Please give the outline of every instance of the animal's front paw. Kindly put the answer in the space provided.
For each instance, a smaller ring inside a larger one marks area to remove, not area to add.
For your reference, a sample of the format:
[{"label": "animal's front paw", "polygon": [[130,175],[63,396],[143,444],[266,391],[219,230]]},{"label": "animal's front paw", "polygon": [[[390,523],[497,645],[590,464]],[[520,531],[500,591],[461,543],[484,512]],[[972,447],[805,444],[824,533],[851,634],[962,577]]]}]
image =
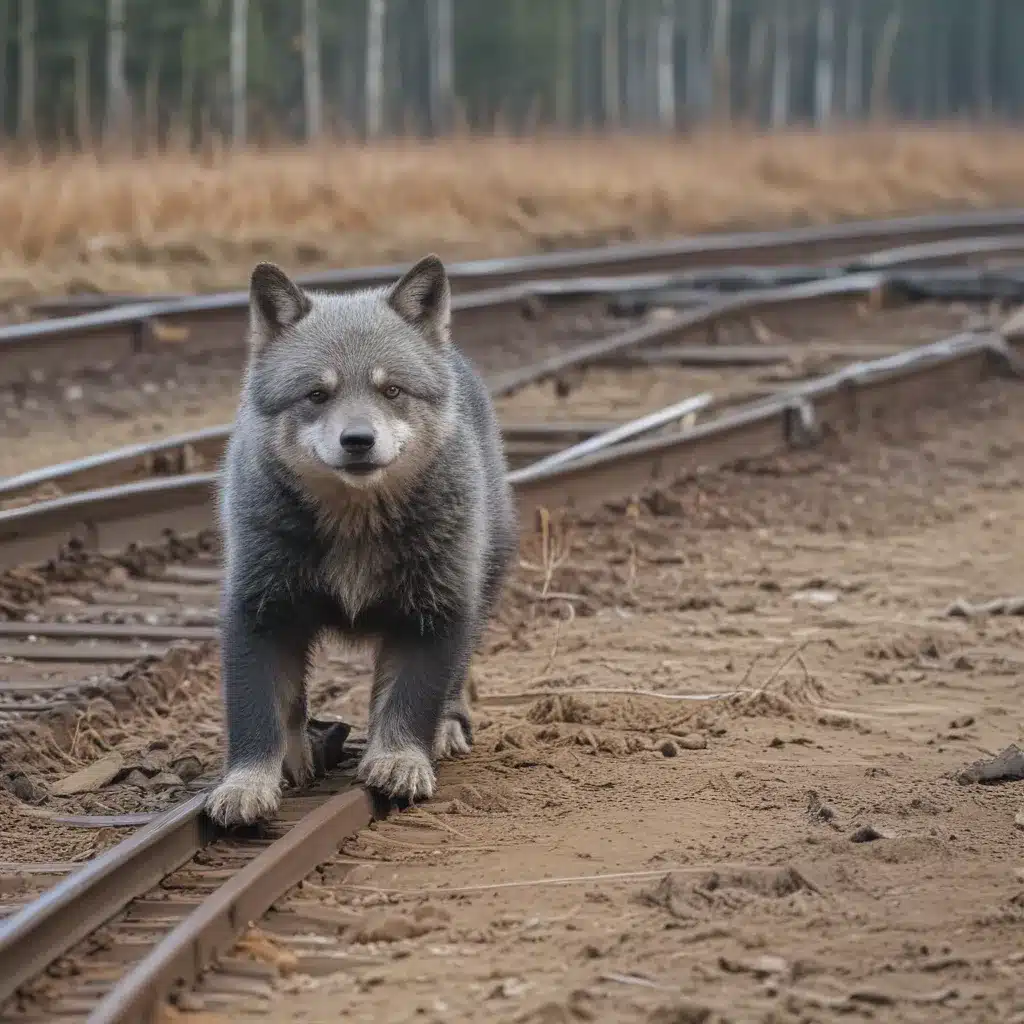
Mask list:
[{"label": "animal's front paw", "polygon": [[305,728],[289,733],[284,763],[284,777],[292,787],[298,789],[304,788],[314,779],[314,761],[311,741]]},{"label": "animal's front paw", "polygon": [[434,754],[436,758],[448,758],[468,754],[472,748],[472,741],[461,721],[455,718],[444,718],[440,724],[434,744]]},{"label": "animal's front paw", "polygon": [[429,758],[419,747],[413,745],[395,749],[376,748],[371,744],[364,754],[356,774],[369,788],[382,792],[393,799],[426,800],[432,796],[435,788],[435,774]]},{"label": "animal's front paw", "polygon": [[205,804],[206,813],[215,822],[225,827],[254,824],[259,821],[274,818],[280,805],[280,770],[275,766],[235,769],[210,793]]}]

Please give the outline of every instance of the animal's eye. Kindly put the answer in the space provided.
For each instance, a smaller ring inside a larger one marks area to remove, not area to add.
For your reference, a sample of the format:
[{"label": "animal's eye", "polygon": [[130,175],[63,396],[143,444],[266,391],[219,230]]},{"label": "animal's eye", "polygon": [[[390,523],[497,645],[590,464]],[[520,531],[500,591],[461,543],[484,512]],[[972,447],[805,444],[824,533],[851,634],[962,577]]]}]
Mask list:
[{"label": "animal's eye", "polygon": [[315,389],[307,394],[307,399],[314,404],[319,405],[325,403],[328,399],[328,394],[325,390],[319,389]]},{"label": "animal's eye", "polygon": [[401,393],[401,388],[396,385],[392,384],[383,389],[384,396],[389,399],[396,399]]}]

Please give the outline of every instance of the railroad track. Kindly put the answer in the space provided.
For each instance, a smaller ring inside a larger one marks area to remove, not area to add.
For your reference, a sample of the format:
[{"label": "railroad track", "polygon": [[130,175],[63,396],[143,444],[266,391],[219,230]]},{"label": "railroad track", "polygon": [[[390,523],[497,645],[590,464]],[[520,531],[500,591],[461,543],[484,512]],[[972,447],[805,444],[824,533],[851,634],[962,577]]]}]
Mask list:
[{"label": "railroad track", "polygon": [[[778,454],[902,416],[931,401],[953,402],[990,373],[1018,373],[1024,334],[999,333],[984,324],[956,331],[950,301],[1014,302],[1015,272],[966,264],[1024,249],[1014,232],[1024,221],[1005,214],[999,222],[978,217],[785,234],[771,246],[756,236],[709,246],[703,266],[719,267],[715,286],[678,274],[701,260],[700,252],[669,248],[600,257],[523,261],[522,273],[630,268],[634,276],[581,283],[568,280],[549,294],[623,303],[639,318],[650,308],[668,312],[607,337],[564,348],[528,366],[491,375],[492,391],[509,399],[552,377],[581,405],[593,374],[713,373],[667,413],[638,407],[615,419],[504,420],[524,530],[531,532],[557,508],[586,509],[707,467]],[[217,835],[200,813],[209,771],[163,781],[178,803],[154,815],[64,816],[67,824],[138,829],[83,867],[59,863],[24,877],[0,924],[0,1021],[79,1018],[96,1022],[154,1019],[162,1002],[201,981],[208,999],[239,1000],[264,984],[255,968],[228,955],[239,932],[269,911],[269,930],[339,933],[347,915],[307,903],[291,889],[328,860],[330,881],[342,881],[352,865],[334,854],[342,838],[370,822],[375,810],[349,774],[360,744],[340,721],[314,723],[323,778],[311,791],[287,797],[279,820],[253,834]],[[2,720],[42,719],[101,694],[129,693],[147,666],[177,663],[176,686],[216,640],[217,553],[211,499],[226,426],[31,473],[0,484],[0,601],[8,616],[0,625]],[[807,355],[811,343],[768,341],[755,330],[759,318],[780,313],[811,318],[819,307],[855,325],[863,323],[855,302],[866,299],[944,307],[926,326],[931,339],[912,344],[898,338],[899,310],[880,314],[868,337],[832,343],[828,373],[793,372],[767,387],[758,374]],[[831,265],[771,272],[723,266],[741,254],[747,264],[799,258],[831,259]],[[153,320],[129,305],[104,311],[107,330]],[[714,332],[734,322],[746,325],[742,344],[723,342]],[[912,238],[914,246],[878,253],[879,243]],[[522,302],[544,290],[531,286],[513,299],[521,315]],[[485,289],[475,309],[501,310]],[[311,944],[310,964],[337,953]],[[70,345],[66,324],[44,325]],[[222,970],[203,979],[204,970],[220,958]],[[41,891],[39,882],[64,875],[56,885]],[[859,261],[846,256],[873,246]]]}]

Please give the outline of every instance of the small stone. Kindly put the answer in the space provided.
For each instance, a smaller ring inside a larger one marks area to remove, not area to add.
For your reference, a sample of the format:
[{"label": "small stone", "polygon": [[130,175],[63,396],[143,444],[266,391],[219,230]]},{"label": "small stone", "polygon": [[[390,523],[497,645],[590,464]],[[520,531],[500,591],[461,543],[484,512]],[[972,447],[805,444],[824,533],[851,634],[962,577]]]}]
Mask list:
[{"label": "small stone", "polygon": [[860,843],[870,842],[885,838],[883,834],[869,824],[860,827],[850,836],[851,842]]},{"label": "small stone", "polygon": [[1017,828],[1024,831],[1024,809],[1020,810],[1014,818],[1014,823]]},{"label": "small stone", "polygon": [[170,768],[180,779],[183,784],[187,784],[200,776],[204,770],[202,764],[196,756],[188,755],[171,762]]},{"label": "small stone", "polygon": [[124,784],[143,789],[149,789],[151,785],[151,780],[145,773],[138,769],[132,769],[123,780]]},{"label": "small stone", "polygon": [[77,402],[82,400],[84,396],[84,390],[82,386],[77,384],[73,384],[64,389],[64,399],[69,402]]},{"label": "small stone", "polygon": [[664,757],[669,758],[676,757],[678,753],[678,748],[675,742],[671,739],[666,739],[660,742],[657,749],[662,753]]},{"label": "small stone", "polygon": [[148,780],[150,787],[155,788],[161,788],[180,787],[184,785],[183,780],[177,775],[172,772],[163,771],[157,774]]},{"label": "small stone", "polygon": [[692,733],[682,737],[679,741],[679,745],[682,749],[691,750],[699,750],[707,748],[707,739],[703,734],[697,733]]},{"label": "small stone", "polygon": [[3,787],[14,796],[21,801],[32,804],[38,804],[45,801],[47,794],[45,787],[35,782],[21,772],[12,772],[3,779]]},{"label": "small stone", "polygon": [[975,724],[975,717],[972,715],[963,715],[951,721],[950,726],[951,729],[965,729]]}]

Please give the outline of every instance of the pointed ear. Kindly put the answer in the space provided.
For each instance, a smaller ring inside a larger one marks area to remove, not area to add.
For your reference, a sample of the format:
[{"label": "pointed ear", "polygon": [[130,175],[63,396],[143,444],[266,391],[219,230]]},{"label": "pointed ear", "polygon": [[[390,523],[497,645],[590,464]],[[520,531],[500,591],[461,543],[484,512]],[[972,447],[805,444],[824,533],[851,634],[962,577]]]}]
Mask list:
[{"label": "pointed ear", "polygon": [[284,330],[300,321],[311,309],[311,303],[308,297],[282,270],[272,263],[262,262],[257,265],[252,272],[250,284],[250,327],[251,345],[255,353],[260,352]]},{"label": "pointed ear", "polygon": [[392,309],[436,344],[443,345],[450,342],[451,292],[448,277],[442,261],[436,255],[430,254],[419,261],[388,291],[387,300]]}]

